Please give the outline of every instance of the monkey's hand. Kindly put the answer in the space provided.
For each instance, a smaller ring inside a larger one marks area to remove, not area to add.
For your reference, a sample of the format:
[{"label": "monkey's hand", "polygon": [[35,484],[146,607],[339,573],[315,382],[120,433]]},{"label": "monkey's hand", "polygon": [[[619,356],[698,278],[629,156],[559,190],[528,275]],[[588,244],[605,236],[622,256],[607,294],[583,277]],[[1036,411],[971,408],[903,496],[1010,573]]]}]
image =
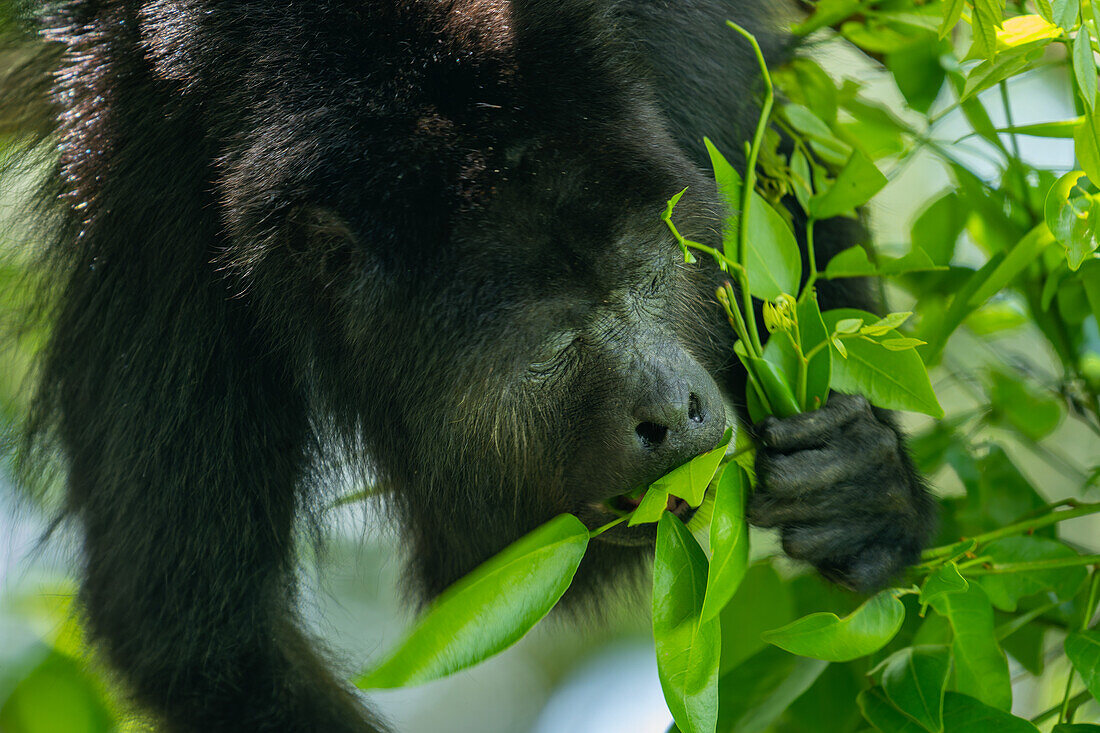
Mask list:
[{"label": "monkey's hand", "polygon": [[779,528],[784,550],[791,557],[811,562],[827,578],[855,590],[868,591],[883,587],[906,566],[915,562],[935,527],[935,504],[910,460],[901,435],[887,411],[873,408],[863,396],[832,394],[824,408],[785,419],[767,418],[756,427],[759,446],[756,461],[758,485],[749,505],[749,520],[757,526]]}]

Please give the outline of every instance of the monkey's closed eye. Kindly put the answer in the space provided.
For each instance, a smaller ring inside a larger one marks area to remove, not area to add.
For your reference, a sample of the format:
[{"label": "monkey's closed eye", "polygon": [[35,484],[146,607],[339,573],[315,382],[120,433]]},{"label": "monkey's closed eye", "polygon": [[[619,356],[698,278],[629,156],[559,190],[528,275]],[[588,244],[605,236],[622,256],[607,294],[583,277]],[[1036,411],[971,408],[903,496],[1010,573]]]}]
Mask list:
[{"label": "monkey's closed eye", "polygon": [[575,330],[568,330],[554,334],[540,345],[536,359],[528,367],[528,373],[533,376],[540,377],[550,375],[559,371],[568,363],[568,358],[582,339],[580,332]]}]

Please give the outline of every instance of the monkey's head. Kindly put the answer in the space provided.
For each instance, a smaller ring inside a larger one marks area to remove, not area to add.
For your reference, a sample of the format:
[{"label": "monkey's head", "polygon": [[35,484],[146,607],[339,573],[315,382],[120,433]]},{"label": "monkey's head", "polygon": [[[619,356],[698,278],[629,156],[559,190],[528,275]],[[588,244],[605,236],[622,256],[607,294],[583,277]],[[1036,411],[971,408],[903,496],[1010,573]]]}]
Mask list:
[{"label": "monkey's head", "polygon": [[[551,19],[504,4],[468,25],[440,23],[439,52],[421,61],[404,59],[397,74],[384,63],[403,51],[400,37],[367,41],[369,28],[351,23],[325,33],[330,45],[285,59],[251,58],[251,80],[218,119],[230,147],[221,156],[217,192],[229,240],[223,259],[259,325],[290,358],[298,380],[314,396],[323,419],[364,455],[405,521],[423,590],[435,593],[517,537],[561,512],[572,512],[594,529],[631,507],[630,493],[718,443],[728,422],[715,376],[727,362],[731,346],[712,292],[720,279],[710,263],[688,264],[660,216],[671,196],[689,187],[674,216],[684,234],[715,245],[722,224],[713,186],[674,144],[638,72],[599,36],[599,19],[556,11]],[[654,528],[623,526],[604,534],[588,566],[603,570],[645,555]],[[378,99],[378,88],[392,87],[392,99]],[[407,33],[430,32],[410,22]]]}]

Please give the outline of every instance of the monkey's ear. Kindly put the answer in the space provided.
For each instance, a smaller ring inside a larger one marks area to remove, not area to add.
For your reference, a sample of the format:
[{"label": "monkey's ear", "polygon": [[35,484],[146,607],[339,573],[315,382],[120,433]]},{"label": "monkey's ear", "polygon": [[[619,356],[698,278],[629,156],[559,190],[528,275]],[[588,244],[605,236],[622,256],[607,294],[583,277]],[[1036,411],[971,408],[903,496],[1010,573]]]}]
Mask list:
[{"label": "monkey's ear", "polygon": [[282,238],[284,247],[289,251],[295,264],[316,276],[327,280],[346,272],[354,263],[354,256],[357,249],[356,238],[344,219],[330,209],[310,204],[294,206],[286,218],[286,224]]}]

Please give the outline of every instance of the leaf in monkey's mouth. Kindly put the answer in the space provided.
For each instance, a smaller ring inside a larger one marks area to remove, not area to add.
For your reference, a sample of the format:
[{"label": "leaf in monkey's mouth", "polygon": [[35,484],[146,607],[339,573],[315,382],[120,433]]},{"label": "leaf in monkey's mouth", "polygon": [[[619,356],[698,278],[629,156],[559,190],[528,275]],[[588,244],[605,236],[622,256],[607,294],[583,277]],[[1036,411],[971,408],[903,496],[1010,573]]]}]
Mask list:
[{"label": "leaf in monkey's mouth", "polygon": [[[612,497],[606,502],[606,506],[612,511],[618,514],[627,514],[638,508],[649,488],[647,486]],[[668,495],[667,511],[678,511],[684,503],[682,499]]]}]

